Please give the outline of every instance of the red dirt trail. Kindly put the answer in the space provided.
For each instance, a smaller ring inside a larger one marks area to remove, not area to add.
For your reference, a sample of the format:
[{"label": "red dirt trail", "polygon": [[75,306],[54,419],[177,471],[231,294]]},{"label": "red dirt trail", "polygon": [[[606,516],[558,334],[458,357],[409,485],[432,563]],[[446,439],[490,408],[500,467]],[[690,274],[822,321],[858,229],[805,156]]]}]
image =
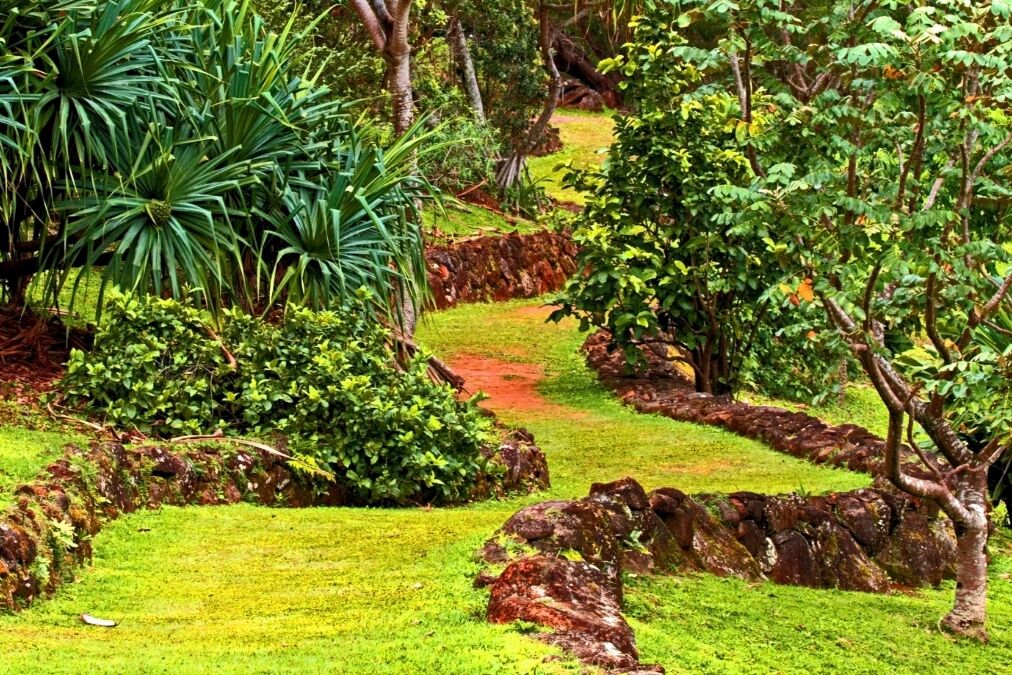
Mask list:
[{"label": "red dirt trail", "polygon": [[481,406],[498,413],[511,412],[548,414],[554,416],[574,419],[584,416],[581,412],[546,400],[537,389],[537,385],[545,378],[544,368],[537,364],[510,362],[490,357],[465,354],[460,354],[453,357],[449,365],[453,371],[465,379],[465,387],[469,395],[482,391],[490,398],[481,402]]}]

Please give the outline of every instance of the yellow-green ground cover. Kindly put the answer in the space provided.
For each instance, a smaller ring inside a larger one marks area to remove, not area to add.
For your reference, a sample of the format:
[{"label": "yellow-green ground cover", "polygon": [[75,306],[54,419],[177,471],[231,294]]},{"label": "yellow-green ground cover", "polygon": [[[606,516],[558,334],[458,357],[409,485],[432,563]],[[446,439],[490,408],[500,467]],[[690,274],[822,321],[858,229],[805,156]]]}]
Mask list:
[{"label": "yellow-green ground cover", "polygon": [[[530,302],[466,306],[431,316],[418,339],[451,362],[463,355],[490,357],[545,369],[539,392],[552,407],[499,411],[508,421],[531,428],[548,455],[554,483],[549,493],[456,509],[268,509],[249,506],[161,510],[120,519],[95,539],[96,563],[51,599],[15,616],[0,617],[0,673],[499,673],[578,672],[582,668],[522,634],[525,628],[489,626],[482,621],[486,592],[472,588],[473,552],[517,507],[551,497],[583,496],[591,483],[631,474],[649,487],[672,485],[691,492],[742,489],[772,492],[803,488],[811,493],[867,485],[866,476],[809,465],[722,431],[637,414],[615,401],[595,380],[576,351],[583,337],[572,323],[543,324],[548,311]],[[627,609],[646,661],[661,662],[672,672],[883,672],[1001,672],[1012,659],[1012,593],[1009,589],[1010,557],[1006,540],[996,542],[993,572],[990,647],[952,641],[934,628],[951,596],[951,587],[889,597],[728,581],[706,576],[630,580]],[[115,619],[121,624],[110,630],[86,627],[76,618],[82,611]]]},{"label": "yellow-green ground cover", "polygon": [[544,157],[530,158],[528,165],[532,178],[542,183],[548,196],[560,201],[582,205],[585,200],[581,194],[573,190],[563,187],[562,178],[566,171],[559,166],[569,164],[578,169],[584,169],[600,166],[607,158],[607,150],[613,139],[614,124],[612,112],[592,113],[568,109],[559,110],[553,120],[553,126],[559,127],[563,146],[559,152]]}]

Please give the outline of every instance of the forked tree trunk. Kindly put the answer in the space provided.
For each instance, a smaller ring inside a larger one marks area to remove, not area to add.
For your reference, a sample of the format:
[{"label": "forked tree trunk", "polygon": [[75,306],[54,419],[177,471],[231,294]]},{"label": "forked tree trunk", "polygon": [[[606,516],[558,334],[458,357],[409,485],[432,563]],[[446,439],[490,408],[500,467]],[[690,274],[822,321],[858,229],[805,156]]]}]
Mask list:
[{"label": "forked tree trunk", "polygon": [[527,158],[543,137],[555,112],[562,89],[561,76],[555,64],[553,53],[553,32],[547,3],[542,0],[539,4],[539,43],[544,65],[549,76],[549,88],[543,109],[539,117],[529,129],[512,154],[504,163],[497,173],[497,182],[501,188],[510,188],[521,175]]},{"label": "forked tree trunk", "polygon": [[[835,301],[822,295],[829,318],[849,341],[855,354],[889,412],[889,428],[884,449],[884,468],[888,479],[901,491],[934,502],[949,517],[956,531],[956,564],[957,586],[952,610],[942,619],[941,626],[960,635],[986,642],[987,548],[990,527],[987,470],[1009,448],[997,437],[975,452],[968,446],[945,417],[944,398],[927,401],[919,397],[916,389],[906,382],[890,361],[873,348],[881,343],[879,338],[868,338],[869,330],[862,332],[853,318]],[[904,429],[910,450],[915,452],[931,477],[913,476],[905,472],[902,458]],[[916,446],[912,431],[915,422],[938,450],[933,457]],[[909,416],[910,425],[903,424]]]}]

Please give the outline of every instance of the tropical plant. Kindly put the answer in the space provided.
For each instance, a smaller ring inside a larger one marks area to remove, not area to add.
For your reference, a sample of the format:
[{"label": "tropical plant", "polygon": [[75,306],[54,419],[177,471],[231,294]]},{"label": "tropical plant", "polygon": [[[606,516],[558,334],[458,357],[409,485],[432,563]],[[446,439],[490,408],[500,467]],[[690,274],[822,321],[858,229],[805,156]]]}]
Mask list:
[{"label": "tropical plant", "polygon": [[671,355],[691,367],[697,391],[728,395],[745,383],[772,393],[810,399],[831,387],[837,362],[818,340],[806,338],[817,326],[784,309],[790,303],[767,292],[781,276],[780,267],[765,253],[766,243],[775,233],[766,223],[752,221],[736,226],[721,226],[717,221],[731,206],[715,189],[728,184],[748,185],[753,177],[748,158],[736,141],[737,99],[721,91],[696,97],[691,95],[702,76],[696,68],[683,65],[676,52],[685,42],[659,22],[644,21],[637,24],[636,39],[619,58],[604,64],[605,69],[621,70],[629,100],[636,103],[636,112],[616,118],[616,134],[605,169],[571,173],[568,183],[589,196],[584,212],[575,219],[574,238],[580,246],[579,273],[568,282],[555,318],[575,314],[586,327],[605,327],[633,365],[642,360],[641,348],[650,343],[665,342]]},{"label": "tropical plant", "polygon": [[151,0],[71,0],[56,3],[4,0],[5,21],[0,24],[0,143],[6,149],[0,169],[0,278],[6,279],[6,299],[20,304],[28,276],[45,270],[47,299],[54,302],[62,286],[81,277],[78,272],[101,267],[102,289],[114,284],[130,292],[181,295],[189,287],[213,310],[230,303],[263,310],[277,299],[309,300],[304,293],[277,295],[276,275],[283,276],[285,290],[314,283],[298,277],[310,267],[294,265],[289,242],[277,234],[298,232],[292,223],[317,212],[342,189],[341,243],[311,251],[319,262],[355,280],[353,285],[335,284],[312,296],[316,306],[338,306],[361,284],[372,288],[380,310],[396,315],[399,305],[388,301],[394,291],[411,298],[424,297],[424,277],[414,272],[422,252],[414,200],[430,193],[428,184],[413,178],[409,156],[425,137],[417,127],[385,151],[365,145],[345,106],[318,84],[315,73],[300,68],[300,45],[315,25],[312,21],[296,31],[294,16],[275,33],[252,11],[248,0],[158,3]]}]

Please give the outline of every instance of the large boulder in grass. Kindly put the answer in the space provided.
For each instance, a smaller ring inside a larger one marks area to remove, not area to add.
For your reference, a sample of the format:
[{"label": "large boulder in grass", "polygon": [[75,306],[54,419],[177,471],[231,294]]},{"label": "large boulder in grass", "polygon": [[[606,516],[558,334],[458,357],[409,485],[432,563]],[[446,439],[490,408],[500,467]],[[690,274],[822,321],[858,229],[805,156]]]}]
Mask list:
[{"label": "large boulder in grass", "polygon": [[885,570],[893,580],[904,585],[915,586],[926,584],[937,586],[945,579],[955,577],[956,551],[955,531],[950,520],[943,518],[929,519],[925,514],[915,511],[907,511],[880,552],[874,558],[875,562]]},{"label": "large boulder in grass", "polygon": [[844,590],[883,593],[890,589],[890,581],[883,569],[875,564],[857,542],[847,529],[834,522],[828,521],[816,528],[812,549],[819,565],[821,582],[819,586]]},{"label": "large boulder in grass", "polygon": [[492,585],[487,614],[489,622],[500,624],[525,621],[552,629],[551,633],[540,635],[541,639],[569,651],[585,663],[607,669],[632,669],[638,667],[638,654],[632,630],[621,614],[620,600],[612,583],[598,567],[589,563],[547,555],[538,555],[518,560],[509,565]]},{"label": "large boulder in grass", "polygon": [[670,571],[685,566],[685,557],[677,541],[663,521],[651,507],[651,500],[641,485],[631,478],[625,478],[615,482],[592,485],[587,500],[600,505],[607,511],[612,524],[612,530],[619,542],[621,553],[621,567],[623,571],[643,574]]},{"label": "large boulder in grass", "polygon": [[[687,566],[712,573],[719,576],[732,576],[748,580],[760,579],[763,575],[755,558],[736,538],[736,524],[722,522],[700,503],[673,489],[662,489],[651,493],[650,498],[655,512],[669,530],[681,549]],[[710,505],[717,512],[727,517],[732,517],[730,512],[711,500]]]},{"label": "large boulder in grass", "polygon": [[551,501],[526,507],[509,519],[495,536],[487,542],[481,556],[488,562],[505,562],[514,557],[510,551],[518,549],[507,540],[519,545],[520,552],[533,551],[549,556],[576,557],[598,568],[617,599],[621,597],[621,547],[613,528],[610,513],[600,504],[587,500],[571,501]]},{"label": "large boulder in grass", "polygon": [[485,457],[493,467],[498,467],[498,471],[482,472],[468,495],[471,501],[479,501],[495,498],[502,498],[514,494],[527,494],[550,488],[550,475],[546,456],[536,443],[532,434],[524,428],[507,429],[497,448],[484,450]]}]

